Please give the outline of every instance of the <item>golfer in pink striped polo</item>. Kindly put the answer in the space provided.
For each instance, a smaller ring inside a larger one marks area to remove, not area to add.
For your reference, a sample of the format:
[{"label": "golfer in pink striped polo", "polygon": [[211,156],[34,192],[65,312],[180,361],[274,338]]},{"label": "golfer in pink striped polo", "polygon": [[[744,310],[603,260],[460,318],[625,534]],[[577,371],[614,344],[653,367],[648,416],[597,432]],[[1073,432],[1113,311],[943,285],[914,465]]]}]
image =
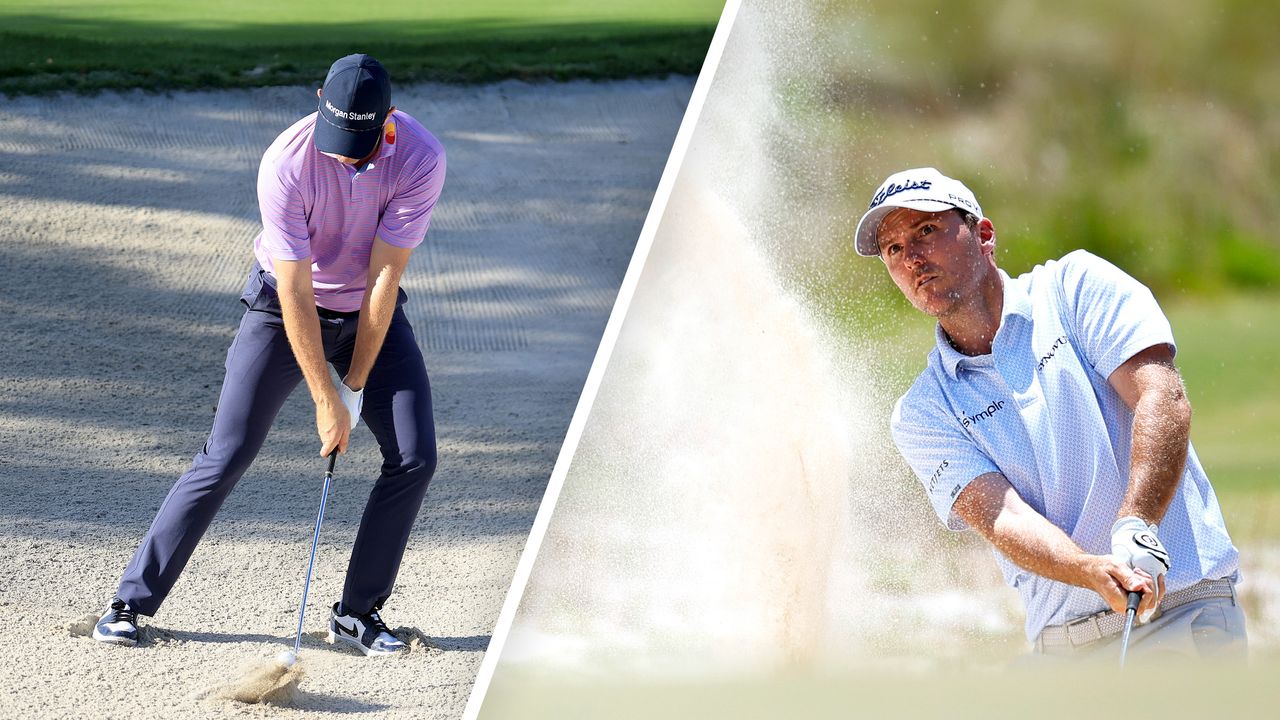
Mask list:
[{"label": "golfer in pink striped polo", "polygon": [[[378,612],[390,596],[409,534],[436,465],[436,444],[429,382],[417,341],[401,306],[407,297],[398,284],[413,249],[422,242],[445,179],[445,154],[438,140],[413,118],[391,106],[391,81],[380,63],[367,55],[351,55],[335,61],[318,96],[318,109],[283,132],[264,154],[257,183],[263,229],[254,244],[255,263],[240,299],[247,308],[227,356],[226,373],[209,440],[170,491],[93,633],[99,641],[128,645],[137,644],[137,615],[155,615],[222,503],[257,454],[278,411],[294,388],[305,380],[315,405],[321,456],[346,450],[350,432],[362,417],[379,444],[385,462],[368,499],[350,559],[341,600],[333,604],[329,635],[370,656],[403,652],[405,644],[388,631]],[[332,385],[327,365],[332,364],[343,379],[342,387]],[[243,630],[262,626],[247,616]]]}]

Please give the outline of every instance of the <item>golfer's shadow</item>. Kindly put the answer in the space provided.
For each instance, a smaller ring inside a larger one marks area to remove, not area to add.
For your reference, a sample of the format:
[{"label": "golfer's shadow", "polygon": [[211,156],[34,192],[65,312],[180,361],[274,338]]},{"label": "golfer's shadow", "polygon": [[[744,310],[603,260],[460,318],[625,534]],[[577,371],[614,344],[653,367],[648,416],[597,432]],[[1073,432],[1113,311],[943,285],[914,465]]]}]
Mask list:
[{"label": "golfer's shadow", "polygon": [[460,636],[456,637],[444,636],[431,636],[414,627],[402,626],[392,630],[393,635],[410,645],[411,652],[415,652],[415,645],[429,652],[485,652],[492,636],[486,635]]},{"label": "golfer's shadow", "polygon": [[385,704],[371,703],[340,695],[334,695],[312,692],[299,688],[294,691],[294,696],[284,705],[290,708],[307,711],[333,713],[373,713],[387,711],[392,706]]},{"label": "golfer's shadow", "polygon": [[429,636],[423,635],[430,647],[447,652],[484,652],[487,648],[491,639],[491,635],[479,635],[456,637]]},{"label": "golfer's shadow", "polygon": [[276,644],[283,643],[286,639],[279,636],[257,633],[234,633],[200,632],[177,630],[150,624],[139,627],[139,645],[144,647],[172,642],[219,643],[251,643]]},{"label": "golfer's shadow", "polygon": [[[175,630],[148,624],[140,628],[140,645],[147,646],[169,642],[222,643],[255,643],[288,645],[294,639],[291,635],[287,637],[257,633],[229,633]],[[491,639],[491,635],[453,636],[430,636],[415,628],[398,627],[392,633],[407,642],[417,638],[430,650],[449,652],[482,652],[486,650]],[[304,632],[303,647],[334,647],[326,641],[327,631]]]}]

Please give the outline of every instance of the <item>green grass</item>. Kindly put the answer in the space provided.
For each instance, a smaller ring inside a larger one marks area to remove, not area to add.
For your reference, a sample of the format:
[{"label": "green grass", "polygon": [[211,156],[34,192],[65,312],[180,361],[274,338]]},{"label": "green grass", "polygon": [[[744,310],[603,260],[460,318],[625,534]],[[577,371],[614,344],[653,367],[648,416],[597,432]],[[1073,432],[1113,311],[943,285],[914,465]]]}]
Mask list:
[{"label": "green grass", "polygon": [[1280,294],[1270,293],[1191,299],[1183,298],[1166,306],[1179,346],[1177,361],[1186,383],[1193,408],[1192,441],[1220,498],[1234,540],[1280,539],[1280,417],[1280,333],[1276,331],[1275,318],[1280,309]]},{"label": "green grass", "polygon": [[469,83],[507,79],[600,79],[698,73],[723,4],[714,0],[638,2],[475,0],[465,3],[424,3],[411,0],[388,0],[374,4],[292,0],[271,3],[243,0],[203,3],[85,0],[52,3],[17,0],[0,4],[0,91],[12,94],[135,88],[155,90],[240,87],[320,82],[333,59],[352,52],[369,52],[384,62],[397,83],[432,80]]},{"label": "green grass", "polygon": [[1193,406],[1193,440],[1204,463],[1215,471],[1215,482],[1222,491],[1280,490],[1280,392],[1280,335],[1274,321],[1280,310],[1280,295],[1268,294],[1185,300],[1170,304],[1167,311],[1179,342],[1177,361],[1183,374]]}]

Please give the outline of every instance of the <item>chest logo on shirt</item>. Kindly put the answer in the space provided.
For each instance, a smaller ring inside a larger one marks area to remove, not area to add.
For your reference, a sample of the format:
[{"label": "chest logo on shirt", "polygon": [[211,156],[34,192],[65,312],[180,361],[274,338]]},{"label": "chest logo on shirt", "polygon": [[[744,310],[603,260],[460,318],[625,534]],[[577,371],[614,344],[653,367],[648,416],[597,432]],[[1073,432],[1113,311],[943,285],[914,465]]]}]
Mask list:
[{"label": "chest logo on shirt", "polygon": [[1037,371],[1042,371],[1051,359],[1057,354],[1058,350],[1068,344],[1068,338],[1065,336],[1060,336],[1053,344],[1047,353],[1040,358],[1037,364]]},{"label": "chest logo on shirt", "polygon": [[1005,407],[1007,401],[1001,400],[994,400],[983,410],[971,415],[962,413],[959,419],[962,425],[966,429],[984,420],[988,419],[997,412]]}]

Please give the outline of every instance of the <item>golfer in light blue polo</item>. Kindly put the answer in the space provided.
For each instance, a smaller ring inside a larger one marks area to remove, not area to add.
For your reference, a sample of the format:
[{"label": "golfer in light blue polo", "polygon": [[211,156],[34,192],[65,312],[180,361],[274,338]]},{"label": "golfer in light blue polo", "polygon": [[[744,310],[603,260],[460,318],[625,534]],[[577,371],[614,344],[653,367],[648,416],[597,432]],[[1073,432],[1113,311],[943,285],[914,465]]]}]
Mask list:
[{"label": "golfer in light blue polo", "polygon": [[937,516],[952,530],[975,529],[991,543],[1006,581],[1019,592],[1027,610],[1026,633],[1036,652],[1051,655],[1118,655],[1128,592],[1142,592],[1138,625],[1130,638],[1129,661],[1158,656],[1244,659],[1247,649],[1245,621],[1235,593],[1239,563],[1214,492],[1189,441],[1191,410],[1174,358],[1175,344],[1169,324],[1148,288],[1102,258],[1079,250],[1013,279],[995,264],[996,231],[968,187],[930,167],[892,174],[877,190],[854,235],[858,254],[880,257],[896,285],[916,308],[937,319],[936,344],[922,373],[894,408],[891,424],[895,444],[923,484]]}]

